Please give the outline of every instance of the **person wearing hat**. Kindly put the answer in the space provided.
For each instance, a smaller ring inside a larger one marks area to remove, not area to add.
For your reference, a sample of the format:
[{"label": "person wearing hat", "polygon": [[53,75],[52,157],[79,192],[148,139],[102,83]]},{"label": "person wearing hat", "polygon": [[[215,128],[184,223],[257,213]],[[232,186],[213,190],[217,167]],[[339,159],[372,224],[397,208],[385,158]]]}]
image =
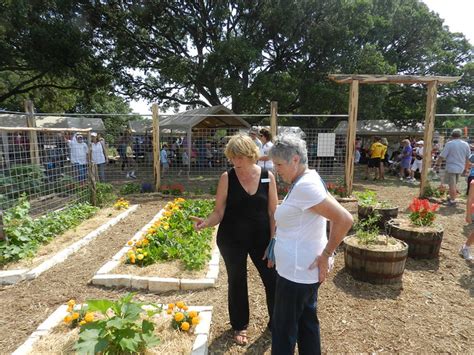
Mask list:
[{"label": "person wearing hat", "polygon": [[76,179],[80,182],[85,182],[87,175],[87,167],[88,161],[87,157],[88,151],[88,147],[83,138],[82,134],[76,132],[70,140],[66,139],[70,150],[70,159]]},{"label": "person wearing hat", "polygon": [[422,169],[423,153],[424,140],[420,140],[416,142],[415,153],[413,162],[410,168],[410,176],[408,180],[410,182],[415,182],[416,180],[414,176],[414,175],[417,169],[420,173]]},{"label": "person wearing hat", "polygon": [[249,135],[257,146],[260,152],[262,149],[262,142],[258,139],[259,131],[258,127],[252,126],[249,131]]},{"label": "person wearing hat", "polygon": [[456,206],[457,188],[457,184],[461,175],[468,172],[469,166],[470,148],[468,143],[460,139],[462,134],[462,130],[457,128],[451,132],[451,140],[447,143],[437,159],[436,166],[438,171],[442,161],[442,159],[446,160],[446,166],[445,183],[447,183],[449,187],[449,196],[446,202],[448,206]]}]

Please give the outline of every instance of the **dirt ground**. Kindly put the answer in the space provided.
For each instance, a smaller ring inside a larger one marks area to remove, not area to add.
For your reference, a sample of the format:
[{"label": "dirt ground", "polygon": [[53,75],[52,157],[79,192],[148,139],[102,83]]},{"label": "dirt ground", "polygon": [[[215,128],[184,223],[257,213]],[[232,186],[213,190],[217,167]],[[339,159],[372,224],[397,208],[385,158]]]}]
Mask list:
[{"label": "dirt ground", "polygon": [[[323,351],[327,353],[393,352],[412,353],[474,353],[474,274],[474,264],[463,260],[457,253],[468,230],[464,221],[465,203],[455,207],[441,207],[438,220],[444,227],[445,232],[439,260],[418,260],[408,259],[402,284],[389,286],[376,285],[355,281],[344,269],[343,253],[337,255],[335,268],[320,290],[318,305]],[[147,197],[130,202],[141,202],[141,208],[64,262],[51,269],[34,280],[0,288],[0,352],[9,353],[19,346],[44,319],[61,304],[73,298],[82,303],[89,298],[116,298],[126,293],[126,289],[112,290],[90,285],[89,281],[102,264],[118,251],[129,238],[153,217],[165,202],[158,197]],[[173,292],[157,295],[144,292],[137,292],[137,299],[165,303],[182,300],[192,305],[212,305],[214,309],[209,352],[213,354],[233,354],[238,353],[261,354],[270,353],[271,337],[265,329],[267,318],[263,289],[255,268],[249,263],[249,274],[251,317],[248,329],[250,340],[248,347],[240,347],[233,344],[228,322],[226,275],[223,262],[216,288],[206,290]],[[402,216],[413,197],[418,194],[418,187],[390,178],[383,182],[355,182],[355,189],[360,190],[365,187],[376,190],[379,197],[398,205]],[[356,213],[356,203],[345,203],[345,207]]]}]

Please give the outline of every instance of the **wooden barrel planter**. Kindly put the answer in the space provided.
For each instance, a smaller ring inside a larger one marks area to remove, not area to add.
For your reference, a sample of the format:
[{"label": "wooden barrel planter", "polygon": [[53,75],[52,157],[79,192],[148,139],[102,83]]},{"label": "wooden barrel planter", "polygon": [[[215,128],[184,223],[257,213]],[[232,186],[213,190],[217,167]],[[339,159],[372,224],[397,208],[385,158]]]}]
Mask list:
[{"label": "wooden barrel planter", "polygon": [[[351,274],[354,279],[375,284],[392,284],[401,282],[408,253],[408,245],[404,242],[393,238],[389,238],[389,243],[385,245],[376,244],[367,246],[363,245],[359,245],[357,237],[353,235],[344,238],[344,257],[346,270]],[[386,239],[386,236],[380,236],[381,238]]]},{"label": "wooden barrel planter", "polygon": [[387,233],[391,236],[407,243],[409,247],[408,255],[413,258],[424,259],[438,258],[444,231],[442,227],[438,225],[426,226],[413,226],[409,220],[399,219],[395,219],[388,222],[387,227]]},{"label": "wooden barrel planter", "polygon": [[386,226],[387,222],[392,219],[397,218],[398,214],[398,207],[378,207],[364,206],[358,205],[358,216],[359,220],[363,220],[368,218],[372,214],[376,212],[380,215],[380,218],[378,224],[379,229],[385,231]]}]

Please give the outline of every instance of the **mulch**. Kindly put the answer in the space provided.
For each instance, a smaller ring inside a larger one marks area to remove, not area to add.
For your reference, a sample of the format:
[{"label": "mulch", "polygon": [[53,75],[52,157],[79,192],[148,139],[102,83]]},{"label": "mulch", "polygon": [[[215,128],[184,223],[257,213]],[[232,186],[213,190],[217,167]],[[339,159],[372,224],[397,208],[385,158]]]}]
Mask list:
[{"label": "mulch", "polygon": [[[468,228],[464,222],[465,204],[460,203],[455,207],[441,206],[438,221],[445,229],[439,260],[420,260],[408,259],[402,283],[395,285],[374,285],[354,280],[344,269],[343,253],[337,255],[335,267],[329,278],[320,289],[318,305],[323,351],[329,353],[378,352],[431,353],[435,352],[468,353],[474,350],[473,324],[474,270],[473,263],[466,262],[458,255],[458,251],[465,239]],[[130,291],[125,289],[115,290],[92,286],[89,282],[97,270],[119,250],[129,238],[151,219],[166,202],[159,196],[138,198],[131,203],[141,202],[141,207],[137,211],[62,263],[49,270],[36,279],[9,286],[0,286],[0,305],[3,313],[0,319],[0,350],[6,353],[14,351],[48,315],[71,298],[83,302],[90,298],[117,298]],[[235,345],[232,340],[227,310],[227,292],[225,267],[221,261],[221,271],[215,288],[205,290],[170,292],[158,295],[145,292],[137,292],[136,299],[164,303],[184,300],[191,305],[212,305],[214,309],[209,352],[213,354],[270,354],[271,337],[266,329],[267,317],[263,287],[254,266],[249,263],[248,269],[249,295],[251,307],[251,320],[248,328],[249,345],[242,347]],[[377,191],[379,197],[399,206],[402,217],[413,196],[417,196],[418,187],[404,184],[393,178],[380,182],[354,183],[356,191],[369,188]],[[356,214],[356,203],[343,203],[352,213]]]}]

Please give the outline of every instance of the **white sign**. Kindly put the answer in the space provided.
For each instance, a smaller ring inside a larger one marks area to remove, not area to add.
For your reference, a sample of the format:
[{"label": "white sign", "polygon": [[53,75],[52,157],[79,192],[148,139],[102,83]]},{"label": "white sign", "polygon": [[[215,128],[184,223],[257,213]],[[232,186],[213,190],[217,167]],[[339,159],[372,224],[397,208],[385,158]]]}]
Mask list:
[{"label": "white sign", "polygon": [[334,157],[335,153],[335,144],[336,134],[334,133],[318,133],[317,155],[319,157]]}]

